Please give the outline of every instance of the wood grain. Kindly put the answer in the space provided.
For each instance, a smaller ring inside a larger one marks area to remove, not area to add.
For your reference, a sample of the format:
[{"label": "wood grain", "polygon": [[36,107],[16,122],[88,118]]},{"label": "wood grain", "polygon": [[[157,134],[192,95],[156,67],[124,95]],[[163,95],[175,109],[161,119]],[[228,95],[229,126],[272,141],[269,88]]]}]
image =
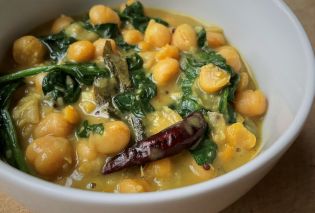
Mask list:
[{"label": "wood grain", "polygon": [[[225,213],[246,213],[250,212],[259,213],[276,213],[280,212],[293,213],[297,212],[310,213],[315,212],[315,133],[314,129],[315,125],[315,105],[313,105],[312,111],[301,133],[293,145],[268,175],[248,193],[232,205],[222,212]],[[311,40],[314,50],[315,48],[315,0],[285,0],[301,21]],[[4,194],[0,193],[0,213],[32,213],[13,199]]]}]

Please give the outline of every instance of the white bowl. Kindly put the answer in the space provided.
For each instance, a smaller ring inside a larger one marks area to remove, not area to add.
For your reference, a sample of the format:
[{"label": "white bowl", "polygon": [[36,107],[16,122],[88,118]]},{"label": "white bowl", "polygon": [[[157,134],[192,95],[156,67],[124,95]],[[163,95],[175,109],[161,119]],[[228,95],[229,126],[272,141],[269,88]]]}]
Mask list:
[{"label": "white bowl", "polygon": [[[0,190],[8,193],[34,211],[48,213],[73,212],[77,213],[118,212],[138,213],[143,212],[157,213],[164,212],[216,212],[226,207],[245,193],[266,174],[288,148],[299,132],[309,112],[312,103],[314,92],[314,56],[308,38],[297,19],[283,2],[279,0],[240,0],[236,1],[222,0],[183,0],[179,1],[163,0],[156,1],[143,0],[144,6],[163,8],[189,15],[209,23],[214,23],[223,27],[228,38],[240,51],[254,71],[257,80],[261,88],[268,96],[269,106],[263,128],[263,143],[259,155],[253,160],[239,168],[218,178],[198,184],[167,191],[128,195],[124,194],[98,193],[66,188],[36,178],[23,173],[5,164],[0,161]],[[94,3],[106,3],[105,1],[63,0],[34,0],[12,0],[0,2],[0,51],[8,48],[13,40],[35,26],[53,18],[62,13],[69,14],[79,14],[86,11]],[[117,1],[108,1],[108,4],[117,4]]]}]

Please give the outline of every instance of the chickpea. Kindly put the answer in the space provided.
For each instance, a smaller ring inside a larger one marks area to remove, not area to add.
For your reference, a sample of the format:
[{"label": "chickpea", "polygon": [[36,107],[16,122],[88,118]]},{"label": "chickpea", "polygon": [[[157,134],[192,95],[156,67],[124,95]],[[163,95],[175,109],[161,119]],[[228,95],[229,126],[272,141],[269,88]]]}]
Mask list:
[{"label": "chickpea", "polygon": [[217,48],[226,44],[226,42],[224,36],[221,32],[213,32],[209,30],[207,30],[206,35],[207,41],[209,46],[213,48]]},{"label": "chickpea", "polygon": [[149,51],[153,49],[152,45],[150,43],[143,41],[142,41],[138,43],[138,48],[142,51]]},{"label": "chickpea", "polygon": [[117,13],[109,7],[102,5],[96,5],[92,7],[89,12],[89,17],[92,24],[96,25],[109,23],[120,24],[120,19]]},{"label": "chickpea", "polygon": [[35,127],[34,132],[34,137],[37,138],[42,137],[48,135],[52,135],[58,137],[65,137],[69,135],[71,133],[72,129],[72,125],[68,122],[64,118],[63,114],[59,113],[50,113]]},{"label": "chickpea", "polygon": [[156,134],[161,131],[165,129],[182,120],[182,117],[175,111],[167,107],[164,107],[160,110],[158,110],[150,113],[146,115],[145,119],[143,120],[146,131],[146,135],[149,136]]},{"label": "chickpea", "polygon": [[44,45],[42,44],[40,40],[33,36],[23,36],[15,41],[13,45],[13,57],[16,63],[23,66],[29,66],[41,63],[44,59],[46,53],[46,49]]},{"label": "chickpea", "polygon": [[52,26],[51,31],[54,34],[56,34],[60,32],[66,28],[68,26],[74,21],[71,17],[63,15],[62,15],[59,17],[54,21]]},{"label": "chickpea", "polygon": [[149,191],[149,185],[145,180],[141,179],[125,179],[121,181],[117,186],[118,191],[122,193],[134,193],[145,192]]},{"label": "chickpea", "polygon": [[108,40],[110,42],[112,50],[114,51],[112,52],[116,52],[117,51],[117,47],[115,41],[112,39],[107,39],[101,38],[97,40],[93,43],[93,44],[95,48],[95,57],[102,57],[103,59],[104,51],[105,44]]},{"label": "chickpea", "polygon": [[218,153],[218,157],[221,161],[225,163],[231,161],[235,153],[235,147],[231,145],[227,144],[226,143],[223,149],[223,150]]},{"label": "chickpea", "polygon": [[171,158],[165,158],[160,160],[152,162],[145,166],[145,170],[144,171],[146,176],[150,177],[151,178],[168,178],[171,176],[172,172],[172,163],[170,159]]},{"label": "chickpea", "polygon": [[93,174],[97,174],[101,171],[104,164],[105,159],[101,157],[98,156],[96,159],[88,161],[80,161],[76,168],[78,172],[88,175]]},{"label": "chickpea", "polygon": [[128,44],[132,45],[136,45],[144,39],[142,33],[140,31],[133,29],[129,30],[124,30],[122,33],[124,41]]},{"label": "chickpea", "polygon": [[67,56],[69,60],[77,62],[86,62],[92,60],[94,56],[95,52],[95,48],[93,44],[89,41],[88,41],[82,40],[84,41],[79,41],[72,43],[69,47],[67,51]]},{"label": "chickpea", "polygon": [[97,151],[102,154],[111,155],[118,153],[124,149],[128,144],[130,140],[131,134],[129,129],[127,125],[121,121],[114,121],[106,123],[105,122],[104,127],[105,131],[104,131],[103,135],[98,134],[94,134],[90,136],[89,141],[90,143],[95,145],[96,151]]},{"label": "chickpea", "polygon": [[212,64],[208,64],[200,68],[200,73],[198,79],[199,85],[201,89],[208,93],[214,93],[218,91],[228,84],[230,80],[230,74],[216,66]]},{"label": "chickpea", "polygon": [[218,52],[218,54],[219,54],[226,60],[227,64],[231,66],[236,72],[239,72],[241,69],[242,65],[240,57],[238,53],[235,48],[234,48],[230,46],[225,46],[221,48],[220,48]]},{"label": "chickpea", "polygon": [[237,147],[243,148],[249,150],[255,147],[256,143],[256,138],[254,134],[252,133],[246,128],[244,126],[242,123],[235,123],[227,127],[226,132],[226,139],[227,143],[231,144],[232,146]]},{"label": "chickpea", "polygon": [[165,46],[165,45],[170,43],[171,39],[171,32],[169,28],[161,24],[154,21],[155,20],[150,20],[150,21],[145,32],[144,38],[144,42],[145,41],[151,44],[152,46],[160,48],[161,47]]},{"label": "chickpea", "polygon": [[87,101],[83,101],[85,102],[80,103],[80,107],[84,109],[83,110],[87,113],[91,113],[96,109],[97,105],[95,103]]},{"label": "chickpea", "polygon": [[190,25],[186,24],[182,24],[178,26],[175,31],[172,38],[172,44],[177,47],[182,51],[190,51],[197,48],[197,36],[195,30]]},{"label": "chickpea", "polygon": [[157,85],[160,86],[164,86],[166,85],[177,76],[180,71],[179,68],[179,62],[176,60],[172,58],[167,58],[157,62],[157,63],[152,69],[153,78]]},{"label": "chickpea", "polygon": [[170,45],[167,44],[166,46],[162,47],[156,55],[156,57],[155,57],[157,61],[167,58],[173,58],[178,60],[179,58],[179,49],[177,47]]},{"label": "chickpea", "polygon": [[42,82],[44,78],[47,74],[48,73],[40,73],[38,74],[33,76],[27,77],[26,77],[24,81],[28,84],[31,85],[33,85],[35,87],[35,91],[38,93],[41,93],[42,91]]},{"label": "chickpea", "polygon": [[245,72],[241,72],[240,75],[240,82],[239,82],[237,90],[240,91],[245,90],[247,88],[249,81],[249,75]]},{"label": "chickpea", "polygon": [[235,100],[235,107],[237,111],[246,116],[252,117],[259,116],[265,113],[266,111],[267,106],[267,102],[266,98],[263,93],[259,90],[254,91],[252,90],[246,90],[238,93]]},{"label": "chickpea", "polygon": [[156,52],[152,51],[148,51],[150,52],[141,52],[140,55],[142,58],[144,62],[143,67],[146,69],[150,69],[156,62],[155,58]]},{"label": "chickpea", "polygon": [[95,149],[94,145],[90,143],[87,141],[81,141],[77,143],[76,152],[77,150],[77,155],[81,163],[92,161],[96,159],[98,155],[98,154]]},{"label": "chickpea", "polygon": [[80,120],[80,115],[78,111],[73,106],[69,105],[67,106],[63,109],[64,119],[71,124],[77,124]]},{"label": "chickpea", "polygon": [[26,152],[26,159],[33,165],[35,169],[40,175],[49,176],[55,175],[67,166],[72,165],[72,148],[68,140],[64,138],[60,137],[49,136],[45,136],[39,138],[35,140],[27,147]]}]

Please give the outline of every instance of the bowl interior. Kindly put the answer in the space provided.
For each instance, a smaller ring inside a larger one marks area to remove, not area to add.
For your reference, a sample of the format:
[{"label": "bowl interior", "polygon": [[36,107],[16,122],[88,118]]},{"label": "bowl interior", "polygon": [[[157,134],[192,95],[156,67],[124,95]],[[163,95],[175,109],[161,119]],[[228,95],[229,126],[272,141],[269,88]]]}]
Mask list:
[{"label": "bowl interior", "polygon": [[[268,97],[269,107],[263,126],[263,143],[261,149],[262,153],[269,148],[282,134],[287,129],[294,119],[303,101],[308,94],[306,82],[309,76],[306,69],[300,69],[306,65],[305,59],[309,57],[302,48],[299,36],[291,26],[285,16],[278,16],[279,9],[269,2],[244,0],[240,1],[216,0],[209,1],[205,0],[195,1],[184,0],[180,3],[177,1],[161,0],[157,1],[147,0],[142,0],[145,6],[156,7],[188,15],[196,18],[206,23],[219,25],[223,28],[228,39],[240,52],[244,56],[245,60],[252,69],[259,86],[265,93]],[[1,41],[9,41],[0,43],[0,58],[4,55],[4,50],[10,48],[13,40],[19,36],[24,34],[37,25],[43,23],[56,17],[62,13],[67,14],[80,14],[86,12],[90,6],[96,3],[104,3],[104,1],[93,0],[91,1],[69,0],[65,1],[59,0],[52,1],[48,0],[43,0],[41,4],[37,4],[35,0],[28,0],[23,7],[23,1],[16,0],[12,0],[1,6],[1,17],[6,17],[1,19],[0,24],[1,31],[0,36]],[[108,0],[108,5],[117,5],[123,1]],[[18,11],[19,16],[12,12],[12,8],[17,9],[22,6],[24,10]],[[255,10],[250,8],[260,8]],[[9,24],[6,20],[10,20]]]},{"label": "bowl interior", "polygon": [[[272,148],[283,134],[288,134],[287,128],[296,131],[300,128],[310,106],[314,91],[313,56],[306,38],[299,25],[295,26],[296,20],[289,14],[283,10],[284,5],[277,0],[271,1],[263,1],[241,0],[237,1],[223,0],[201,0],[197,1],[185,0],[178,1],[162,0],[157,1],[149,0],[141,0],[145,6],[161,8],[195,17],[206,23],[219,25],[223,28],[228,39],[240,52],[252,69],[259,86],[267,96],[269,104],[263,127],[263,140],[260,155]],[[122,1],[104,1],[92,0],[88,1],[78,0],[42,0],[40,4],[35,0],[24,1],[20,0],[11,0],[0,4],[0,41],[0,59],[11,44],[14,39],[24,34],[37,25],[52,19],[62,13],[67,14],[80,14],[87,11],[90,6],[96,3],[107,3],[111,5],[117,5]],[[282,141],[284,148],[296,132]],[[296,120],[300,121],[292,127],[292,123]],[[276,149],[275,153],[280,151]]]}]

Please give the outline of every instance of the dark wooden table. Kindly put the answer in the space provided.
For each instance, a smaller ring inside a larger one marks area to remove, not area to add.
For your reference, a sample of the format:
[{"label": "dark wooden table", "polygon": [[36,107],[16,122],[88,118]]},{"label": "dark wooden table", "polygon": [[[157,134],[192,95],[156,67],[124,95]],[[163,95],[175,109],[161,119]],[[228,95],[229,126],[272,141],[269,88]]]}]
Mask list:
[{"label": "dark wooden table", "polygon": [[[291,213],[297,212],[306,213],[315,213],[315,105],[313,105],[312,111],[301,133],[293,145],[283,157],[280,161],[265,178],[243,197],[222,212],[224,213],[276,213],[280,212]],[[313,47],[315,50],[315,0],[285,0],[303,24],[312,42]],[[29,213],[31,212],[23,207],[13,199],[4,194],[0,194],[0,213]]]}]

